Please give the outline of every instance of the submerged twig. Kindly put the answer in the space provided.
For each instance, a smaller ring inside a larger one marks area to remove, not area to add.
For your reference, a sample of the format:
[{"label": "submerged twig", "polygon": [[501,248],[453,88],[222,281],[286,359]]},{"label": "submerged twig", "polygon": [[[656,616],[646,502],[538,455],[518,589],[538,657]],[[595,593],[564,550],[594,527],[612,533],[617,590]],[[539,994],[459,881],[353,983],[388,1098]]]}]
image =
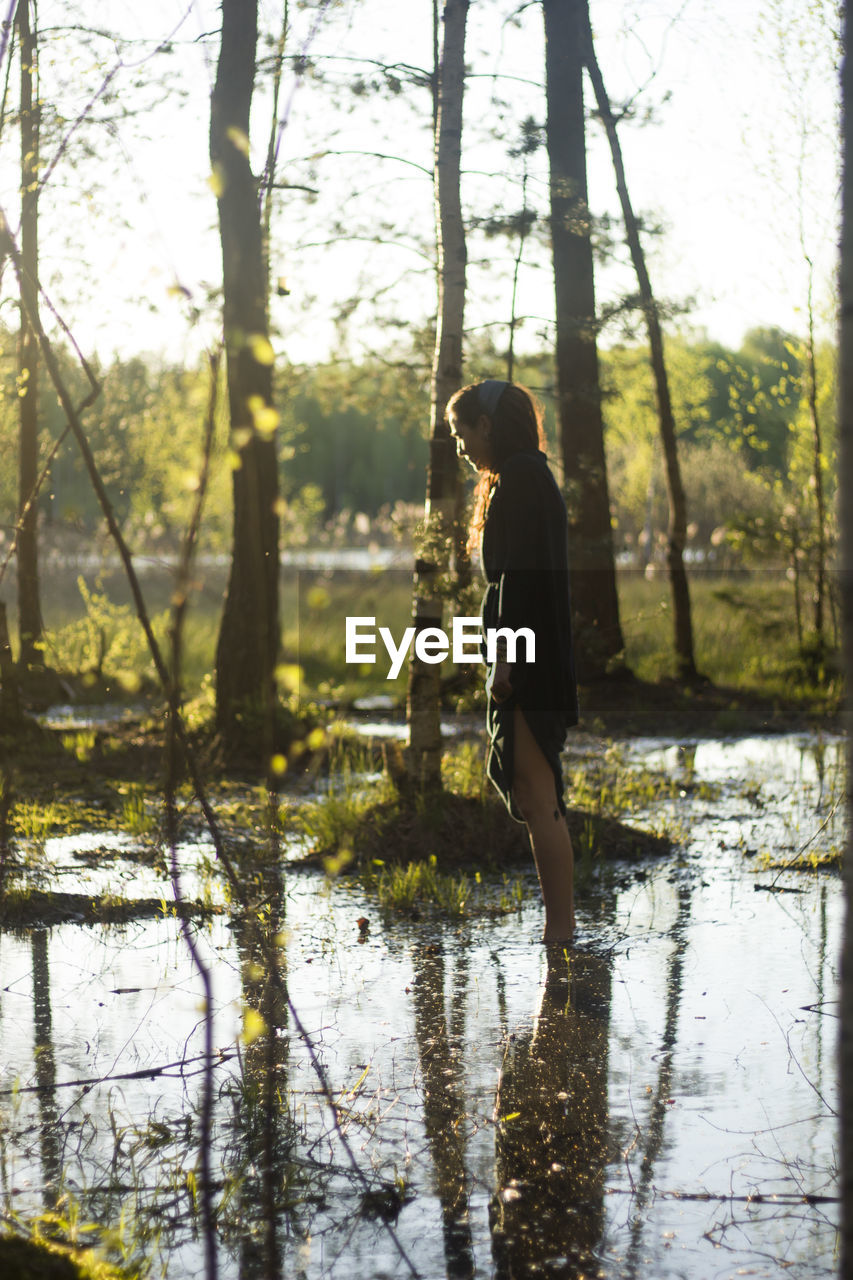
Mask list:
[{"label": "submerged twig", "polygon": [[[677,1190],[662,1190],[656,1187],[655,1194],[657,1200],[700,1202],[762,1204],[766,1204],[770,1206],[807,1204],[811,1205],[841,1203],[841,1197],[807,1193],[773,1193],[766,1196],[760,1193],[744,1194],[704,1192],[689,1192]],[[634,1196],[634,1191],[630,1188],[608,1187],[608,1195]]]},{"label": "submerged twig", "polygon": [[757,886],[755,888],[774,889],[781,875],[793,865],[797,863],[808,848],[827,827],[835,815],[839,806],[839,801],[836,801],[825,819],[809,839],[804,842],[793,856],[778,870],[777,874],[769,886]]},{"label": "submerged twig", "polygon": [[[54,1082],[49,1086],[39,1085],[17,1086],[0,1090],[0,1097],[7,1097],[30,1093],[38,1093],[47,1087],[53,1090],[79,1087],[88,1090],[94,1086],[120,1080],[153,1079],[175,1069],[180,1068],[180,1075],[183,1076],[185,1067],[192,1064],[205,1061],[208,1055],[200,1054],[190,1058],[186,1058],[170,1062],[154,1068],[149,1067],[128,1072]],[[218,1065],[231,1060],[236,1055],[219,1050],[211,1055]]]}]

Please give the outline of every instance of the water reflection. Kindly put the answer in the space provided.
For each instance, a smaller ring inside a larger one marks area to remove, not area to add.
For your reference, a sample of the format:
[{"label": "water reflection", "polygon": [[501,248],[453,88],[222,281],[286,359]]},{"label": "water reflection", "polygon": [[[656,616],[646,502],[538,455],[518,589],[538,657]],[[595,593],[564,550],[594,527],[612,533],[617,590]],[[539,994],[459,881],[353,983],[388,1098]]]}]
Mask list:
[{"label": "water reflection", "polygon": [[[786,1276],[792,1263],[815,1275],[834,1266],[835,959],[842,918],[836,881],[825,872],[786,878],[787,893],[768,893],[741,846],[784,849],[796,822],[798,845],[823,824],[837,791],[835,759],[796,740],[768,745],[765,773],[755,771],[756,743],[666,747],[685,792],[670,802],[689,834],[683,856],[592,881],[582,900],[586,934],[613,943],[615,959],[574,951],[545,954],[529,942],[540,922],[532,902],[516,918],[476,921],[456,930],[420,920],[409,933],[391,916],[358,943],[351,921],[374,911],[360,888],[340,882],[321,895],[313,878],[287,869],[288,968],[272,944],[286,922],[282,880],[274,854],[256,848],[240,867],[253,907],[213,921],[196,935],[215,978],[217,1044],[231,1046],[239,1006],[260,1015],[240,1048],[241,1072],[218,1064],[211,1131],[222,1280],[301,1274],[315,1280],[406,1275],[385,1227],[391,1222],[422,1277],[653,1276],[658,1280],[719,1273],[720,1246],[731,1250],[725,1274],[758,1266],[764,1275]],[[200,1058],[199,981],[174,917],[122,928],[64,926],[0,933],[0,1035],[5,1051],[0,1091],[0,1190],[7,1212],[35,1216],[56,1203],[57,1187],[78,1198],[83,1219],[113,1225],[133,1211],[137,1231],[170,1276],[204,1274],[191,1180],[201,1127],[195,1076]],[[321,1090],[292,1008],[305,1022],[339,1104],[340,1127]],[[368,1197],[340,1142],[344,1131],[375,1198]],[[368,1063],[367,1085],[345,1092]],[[70,865],[74,850],[56,845]]]},{"label": "water reflection", "polygon": [[665,995],[665,1020],[658,1060],[658,1075],[646,1124],[639,1180],[634,1187],[634,1200],[630,1242],[625,1272],[628,1277],[644,1274],[644,1264],[641,1253],[644,1230],[647,1224],[645,1213],[654,1185],[653,1181],[657,1160],[663,1149],[668,1105],[672,1092],[673,1058],[677,1044],[679,1013],[682,1002],[684,979],[684,960],[688,945],[688,931],[693,883],[685,879],[679,884],[677,894],[677,914],[670,932],[673,945],[668,962]]},{"label": "water reflection", "polygon": [[31,942],[32,949],[34,1020],[34,1063],[38,1089],[39,1123],[44,1205],[46,1210],[56,1209],[62,1178],[62,1145],[56,1094],[56,1068],[53,1042],[49,968],[48,961],[48,930],[38,929],[33,932]]},{"label": "water reflection", "polygon": [[293,1177],[295,1139],[292,1115],[288,1102],[288,1015],[284,948],[277,943],[284,925],[284,885],[280,866],[267,866],[256,878],[250,900],[235,921],[234,934],[240,959],[245,1017],[243,1073],[234,1101],[235,1119],[234,1154],[238,1162],[235,1193],[240,1280],[277,1280],[283,1274],[278,1225],[282,1199],[293,1201],[288,1193]]},{"label": "water reflection", "polygon": [[611,996],[611,964],[609,958],[549,946],[545,979],[532,1032],[510,1040],[501,1072],[496,1101],[495,1191],[490,1213],[495,1274],[498,1280],[516,1280],[539,1273],[547,1265],[548,1274],[579,1278],[586,1272],[603,1232],[605,1173],[608,1156],[608,1026]]},{"label": "water reflection", "polygon": [[422,1077],[424,1124],[434,1166],[435,1185],[441,1208],[444,1252],[447,1276],[452,1280],[467,1280],[475,1274],[468,1201],[469,1189],[466,1168],[465,1133],[466,1109],[462,1067],[465,1047],[465,1014],[468,974],[467,952],[458,953],[453,986],[449,1021],[445,1009],[445,971],[443,951],[439,945],[428,944],[415,953],[416,974],[413,985],[415,1034]]}]

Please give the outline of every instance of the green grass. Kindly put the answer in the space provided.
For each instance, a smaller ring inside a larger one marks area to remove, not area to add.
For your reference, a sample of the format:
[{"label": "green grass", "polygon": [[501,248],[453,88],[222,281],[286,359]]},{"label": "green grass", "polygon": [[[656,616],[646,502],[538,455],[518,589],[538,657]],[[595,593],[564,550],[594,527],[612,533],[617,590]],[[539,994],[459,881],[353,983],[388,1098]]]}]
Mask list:
[{"label": "green grass", "polygon": [[328,785],[321,797],[302,806],[293,817],[297,826],[309,839],[314,848],[331,851],[327,860],[327,871],[332,875],[344,869],[350,859],[358,830],[375,808],[392,798],[392,788],[386,775],[376,776],[375,765],[370,759],[365,748],[342,741],[332,748],[329,762]]},{"label": "green grass", "polygon": [[453,919],[469,918],[480,915],[501,915],[520,911],[524,900],[523,882],[518,876],[510,877],[504,875],[500,886],[486,884],[478,871],[472,877],[464,873],[448,873],[439,871],[435,857],[401,865],[385,866],[378,859],[364,872],[362,879],[367,891],[375,895],[381,907],[389,911],[412,912],[432,908]]},{"label": "green grass", "polygon": [[128,782],[118,785],[117,789],[119,794],[118,824],[123,831],[135,836],[150,835],[157,827],[157,819],[152,811],[146,807],[146,786],[141,782]]},{"label": "green grass", "polygon": [[[793,588],[781,571],[758,569],[754,572],[719,576],[697,571],[689,579],[696,665],[713,683],[771,697],[803,702],[817,710],[834,710],[841,695],[841,678],[829,662],[823,666],[798,652]],[[675,673],[672,608],[669,584],[664,572],[649,580],[635,573],[619,574],[619,603],[628,664],[640,679],[655,681]],[[827,612],[827,639],[833,643],[831,610]],[[808,610],[803,623],[811,621]]]},{"label": "green grass", "polygon": [[[792,585],[779,570],[717,575],[698,570],[689,577],[697,667],[715,684],[802,704],[812,710],[834,710],[840,697],[841,680],[831,664],[798,654]],[[287,683],[300,700],[346,701],[383,692],[402,702],[405,696],[406,670],[393,682],[386,679],[390,660],[377,636],[375,663],[356,666],[345,661],[345,619],[349,616],[373,617],[398,639],[411,620],[411,574],[401,570],[317,572],[287,569],[281,579],[282,659]],[[89,611],[74,581],[46,576],[42,590],[48,630],[48,657],[55,653],[91,666],[105,634],[109,645],[103,666],[119,687],[131,676],[154,679],[122,576],[104,574],[101,591],[91,597],[92,579],[88,579]],[[674,674],[672,606],[667,575],[660,571],[651,581],[634,571],[618,572],[619,603],[628,665],[640,679],[655,682]],[[200,573],[185,627],[185,688],[191,697],[210,682],[225,575],[223,566]],[[172,584],[170,572],[153,566],[142,580],[149,606],[163,632]],[[811,602],[804,601],[804,625],[811,624]],[[832,644],[833,612],[827,609],[827,632]],[[453,669],[447,662],[441,672],[450,675]]]}]

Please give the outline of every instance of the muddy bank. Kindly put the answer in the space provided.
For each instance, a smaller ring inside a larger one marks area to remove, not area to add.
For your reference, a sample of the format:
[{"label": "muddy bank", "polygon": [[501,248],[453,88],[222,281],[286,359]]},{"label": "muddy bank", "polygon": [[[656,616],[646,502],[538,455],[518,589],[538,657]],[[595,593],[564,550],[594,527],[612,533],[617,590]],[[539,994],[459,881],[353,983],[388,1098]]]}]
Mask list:
[{"label": "muddy bank", "polygon": [[[356,869],[378,858],[388,864],[435,859],[441,869],[476,869],[487,871],[529,864],[530,850],[525,828],[511,819],[502,804],[488,796],[482,799],[445,793],[431,802],[428,808],[404,803],[397,799],[381,801],[367,810],[363,821],[352,832],[347,845],[352,858],[348,869]],[[673,852],[673,843],[667,836],[623,823],[615,818],[572,807],[567,810],[567,823],[576,849],[588,847],[593,855],[612,860],[634,860],[667,856]],[[301,861],[304,866],[322,866],[328,858],[340,853],[339,844],[317,843]]]}]

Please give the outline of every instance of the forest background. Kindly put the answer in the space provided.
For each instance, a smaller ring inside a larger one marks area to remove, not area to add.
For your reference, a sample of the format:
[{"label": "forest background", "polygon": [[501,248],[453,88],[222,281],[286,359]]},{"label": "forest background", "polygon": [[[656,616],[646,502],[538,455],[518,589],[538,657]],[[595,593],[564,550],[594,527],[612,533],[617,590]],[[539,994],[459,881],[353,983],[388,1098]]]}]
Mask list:
[{"label": "forest background", "polygon": [[[703,3],[637,5],[611,0],[592,9],[599,59],[620,112],[623,147],[662,314],[688,508],[687,558],[694,571],[761,567],[793,581],[798,609],[807,599],[818,541],[812,411],[820,416],[828,546],[834,542],[835,410],[835,246],[837,242],[839,21],[835,5],[766,0],[739,7]],[[285,5],[287,37],[277,111],[271,99],[281,31],[281,6],[261,5],[261,43],[252,120],[253,169],[259,173],[270,141],[279,148],[270,230],[271,332],[276,361],[282,544],[287,546],[409,543],[424,501],[435,296],[431,70],[432,14],[371,2]],[[41,138],[39,229],[42,284],[104,384],[87,422],[88,437],[135,555],[163,563],[176,553],[197,486],[208,379],[206,357],[220,331],[219,247],[206,144],[219,15],[212,5],[103,6],[96,30],[71,3],[39,6],[38,94]],[[554,440],[553,287],[550,281],[541,17],[537,7],[492,3],[471,6],[467,51],[463,191],[469,257],[466,377],[505,376],[511,349],[515,375],[541,397]],[[620,566],[644,569],[663,565],[668,514],[652,382],[603,134],[591,119],[587,142],[600,324],[599,345],[615,549]],[[67,442],[54,460],[39,502],[43,567],[65,583],[44,596],[49,645],[71,610],[91,608],[91,595],[73,601],[67,585],[105,551],[103,522],[81,459]],[[15,459],[20,395],[13,272],[6,271],[2,352],[0,538],[12,539],[18,501]],[[229,551],[232,450],[222,408],[200,546],[215,561]],[[6,78],[1,160],[8,191],[18,185],[14,94]],[[65,425],[62,411],[49,390],[39,405],[42,460]],[[84,376],[66,343],[61,358],[68,384],[83,394]],[[808,377],[813,353],[816,386],[812,405]]]}]

